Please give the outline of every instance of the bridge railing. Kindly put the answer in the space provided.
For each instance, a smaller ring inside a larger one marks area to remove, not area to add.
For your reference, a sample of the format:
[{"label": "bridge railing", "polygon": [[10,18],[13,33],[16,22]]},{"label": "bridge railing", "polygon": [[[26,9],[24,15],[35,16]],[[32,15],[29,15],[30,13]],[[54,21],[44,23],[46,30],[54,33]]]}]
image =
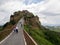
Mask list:
[{"label": "bridge railing", "polygon": [[28,33],[24,30],[23,29],[25,39],[27,44],[28,45],[38,45]]},{"label": "bridge railing", "polygon": [[7,30],[0,31],[0,41],[1,41],[12,32],[14,26],[13,26],[9,29],[5,29]]}]

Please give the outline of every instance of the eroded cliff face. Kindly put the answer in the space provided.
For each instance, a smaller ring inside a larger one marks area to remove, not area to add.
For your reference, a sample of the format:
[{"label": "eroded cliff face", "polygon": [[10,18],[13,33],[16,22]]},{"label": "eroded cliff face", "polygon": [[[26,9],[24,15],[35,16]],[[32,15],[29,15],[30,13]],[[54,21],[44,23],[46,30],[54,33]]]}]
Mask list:
[{"label": "eroded cliff face", "polygon": [[26,11],[28,12],[25,11],[24,17],[26,25],[27,24],[33,26],[37,26],[37,24],[41,25],[40,20],[39,22],[39,17],[38,16],[34,16],[33,13]]},{"label": "eroded cliff face", "polygon": [[39,17],[38,16],[34,16],[33,13],[30,12],[26,10],[22,10],[24,11],[19,11],[12,13],[14,14],[10,16],[10,21],[15,21],[16,22],[22,17],[24,17],[26,23],[31,22],[33,26],[34,25],[38,23],[41,24],[39,20]]}]

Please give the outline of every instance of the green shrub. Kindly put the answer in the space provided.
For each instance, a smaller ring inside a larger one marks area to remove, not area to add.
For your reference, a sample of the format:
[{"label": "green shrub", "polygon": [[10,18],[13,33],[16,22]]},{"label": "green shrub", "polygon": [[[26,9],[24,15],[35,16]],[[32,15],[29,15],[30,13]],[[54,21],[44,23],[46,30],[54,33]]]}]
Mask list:
[{"label": "green shrub", "polygon": [[10,22],[13,26],[16,22],[14,20],[11,20]]}]

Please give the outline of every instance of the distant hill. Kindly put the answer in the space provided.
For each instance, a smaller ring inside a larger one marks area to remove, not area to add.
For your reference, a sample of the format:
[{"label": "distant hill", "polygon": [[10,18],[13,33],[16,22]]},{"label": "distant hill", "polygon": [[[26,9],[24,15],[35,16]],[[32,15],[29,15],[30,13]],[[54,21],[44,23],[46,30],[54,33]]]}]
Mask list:
[{"label": "distant hill", "polygon": [[51,30],[51,31],[60,32],[60,26],[44,26],[47,28]]}]

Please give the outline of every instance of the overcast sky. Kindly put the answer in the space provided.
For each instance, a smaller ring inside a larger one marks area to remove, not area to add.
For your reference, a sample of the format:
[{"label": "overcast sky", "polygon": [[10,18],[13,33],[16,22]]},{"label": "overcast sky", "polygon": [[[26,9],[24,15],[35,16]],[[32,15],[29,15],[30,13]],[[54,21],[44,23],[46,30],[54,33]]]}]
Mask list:
[{"label": "overcast sky", "polygon": [[2,25],[6,23],[8,21],[9,21],[11,13],[12,15],[13,13],[14,12],[20,10],[27,10],[31,12],[35,15],[38,15],[39,17],[40,22],[41,20],[42,25],[60,25],[60,0],[1,0],[3,1],[0,0],[0,25]]}]

